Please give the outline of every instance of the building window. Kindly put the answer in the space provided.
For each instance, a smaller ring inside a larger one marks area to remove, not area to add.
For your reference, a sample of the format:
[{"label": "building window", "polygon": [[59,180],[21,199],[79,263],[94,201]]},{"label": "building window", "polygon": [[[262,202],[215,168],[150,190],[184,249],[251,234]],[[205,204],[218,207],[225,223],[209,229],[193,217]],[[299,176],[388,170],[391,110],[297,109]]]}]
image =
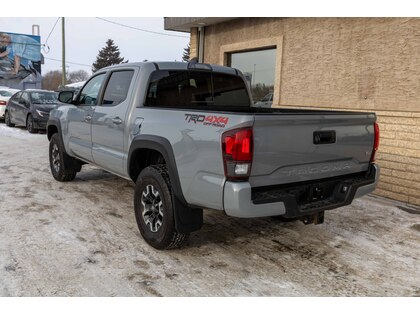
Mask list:
[{"label": "building window", "polygon": [[271,107],[273,97],[275,76],[276,54],[276,48],[271,49],[257,50],[251,51],[230,53],[228,56],[228,65],[234,68],[241,70],[248,82],[251,88],[253,101],[256,106],[267,107]]}]

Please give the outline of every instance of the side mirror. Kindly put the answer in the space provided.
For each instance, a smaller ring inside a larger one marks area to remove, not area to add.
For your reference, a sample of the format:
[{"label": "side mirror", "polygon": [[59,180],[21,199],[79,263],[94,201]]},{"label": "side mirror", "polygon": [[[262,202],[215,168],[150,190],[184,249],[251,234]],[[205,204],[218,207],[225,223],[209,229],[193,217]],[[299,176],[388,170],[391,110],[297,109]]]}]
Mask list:
[{"label": "side mirror", "polygon": [[74,93],[73,91],[61,91],[58,96],[58,100],[63,103],[72,103],[73,99]]}]

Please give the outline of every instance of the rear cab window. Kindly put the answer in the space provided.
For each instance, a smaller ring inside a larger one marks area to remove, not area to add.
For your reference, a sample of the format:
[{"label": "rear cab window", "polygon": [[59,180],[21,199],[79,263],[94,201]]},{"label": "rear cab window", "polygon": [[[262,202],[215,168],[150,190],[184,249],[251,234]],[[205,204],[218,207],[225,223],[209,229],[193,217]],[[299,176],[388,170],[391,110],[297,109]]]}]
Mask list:
[{"label": "rear cab window", "polygon": [[242,107],[247,108],[251,106],[247,89],[244,81],[240,76],[216,72],[204,71],[182,70],[156,70],[151,75],[145,105],[155,107],[173,107],[186,108],[209,107],[221,108],[225,109]]}]

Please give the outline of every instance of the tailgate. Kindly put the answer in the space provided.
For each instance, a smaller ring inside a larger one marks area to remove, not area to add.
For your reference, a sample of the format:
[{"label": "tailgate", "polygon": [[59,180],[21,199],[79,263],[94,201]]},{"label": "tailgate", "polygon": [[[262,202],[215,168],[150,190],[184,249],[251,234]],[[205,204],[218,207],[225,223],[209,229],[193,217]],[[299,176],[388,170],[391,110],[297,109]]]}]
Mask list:
[{"label": "tailgate", "polygon": [[374,140],[374,123],[377,117],[371,113],[343,113],[337,114],[325,113],[319,114],[256,114],[253,130],[254,134],[254,155],[251,173],[249,181],[253,187],[291,183],[325,178],[367,171],[372,151]]}]

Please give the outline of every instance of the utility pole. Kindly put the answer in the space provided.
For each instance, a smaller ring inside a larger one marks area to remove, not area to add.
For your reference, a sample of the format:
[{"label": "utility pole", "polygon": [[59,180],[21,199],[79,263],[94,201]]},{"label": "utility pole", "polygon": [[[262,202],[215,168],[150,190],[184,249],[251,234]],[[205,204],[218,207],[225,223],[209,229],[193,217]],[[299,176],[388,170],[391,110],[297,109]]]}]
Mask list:
[{"label": "utility pole", "polygon": [[252,81],[255,85],[255,76],[256,68],[256,64],[254,64],[253,73]]},{"label": "utility pole", "polygon": [[66,71],[65,54],[65,19],[66,18],[62,17],[62,86],[66,85]]}]

